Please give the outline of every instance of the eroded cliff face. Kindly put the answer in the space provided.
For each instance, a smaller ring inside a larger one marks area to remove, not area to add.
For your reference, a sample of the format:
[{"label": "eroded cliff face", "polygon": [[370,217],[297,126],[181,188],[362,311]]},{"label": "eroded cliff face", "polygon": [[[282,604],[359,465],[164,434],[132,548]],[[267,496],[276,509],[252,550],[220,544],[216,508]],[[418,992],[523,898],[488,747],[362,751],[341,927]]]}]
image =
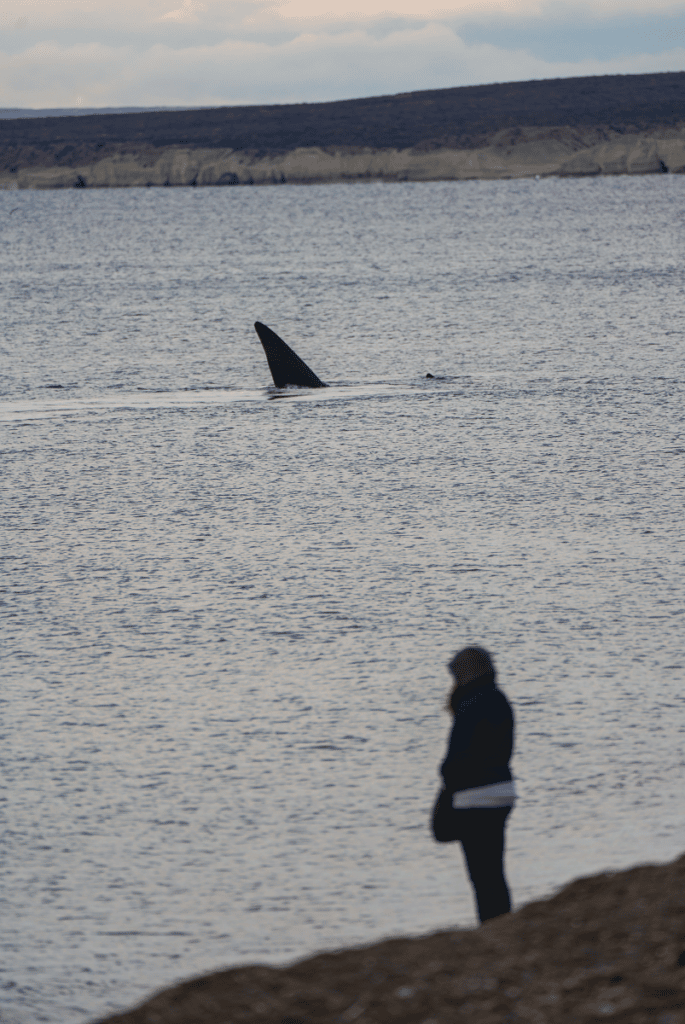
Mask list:
[{"label": "eroded cliff face", "polygon": [[489,145],[474,149],[453,149],[444,147],[396,149],[300,147],[284,153],[261,153],[238,150],[179,146],[122,148],[98,157],[97,153],[64,166],[47,156],[39,165],[8,167],[0,173],[0,188],[37,189],[84,187],[202,186],[324,183],[361,180],[409,181],[500,179],[541,176],[574,176],[659,173],[685,173],[685,129],[630,135],[595,130],[552,127],[523,130],[506,130],[493,137]]}]

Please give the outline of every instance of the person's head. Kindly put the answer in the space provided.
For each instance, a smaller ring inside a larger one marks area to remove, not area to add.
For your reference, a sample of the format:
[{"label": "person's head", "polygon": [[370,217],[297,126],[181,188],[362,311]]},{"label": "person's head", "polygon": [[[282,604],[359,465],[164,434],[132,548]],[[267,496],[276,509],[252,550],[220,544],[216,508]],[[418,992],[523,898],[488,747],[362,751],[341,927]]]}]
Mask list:
[{"label": "person's head", "polygon": [[487,651],[478,647],[467,647],[457,652],[447,666],[454,679],[454,686],[447,703],[447,708],[452,710],[453,698],[460,688],[482,677],[486,680],[495,680],[495,669],[491,657]]},{"label": "person's head", "polygon": [[448,668],[458,685],[464,685],[483,675],[494,674],[495,669],[490,655],[485,649],[478,647],[467,647],[457,652],[449,663]]}]

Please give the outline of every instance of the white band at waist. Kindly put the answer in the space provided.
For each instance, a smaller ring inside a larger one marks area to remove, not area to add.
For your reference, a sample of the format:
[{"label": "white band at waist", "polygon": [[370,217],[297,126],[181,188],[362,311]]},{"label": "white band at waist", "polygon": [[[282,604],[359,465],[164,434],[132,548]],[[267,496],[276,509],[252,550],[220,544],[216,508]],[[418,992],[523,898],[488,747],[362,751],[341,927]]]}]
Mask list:
[{"label": "white band at waist", "polygon": [[517,796],[515,789],[514,780],[502,782],[455,792],[452,797],[452,806],[456,809],[481,808],[491,808],[509,806],[513,806]]}]

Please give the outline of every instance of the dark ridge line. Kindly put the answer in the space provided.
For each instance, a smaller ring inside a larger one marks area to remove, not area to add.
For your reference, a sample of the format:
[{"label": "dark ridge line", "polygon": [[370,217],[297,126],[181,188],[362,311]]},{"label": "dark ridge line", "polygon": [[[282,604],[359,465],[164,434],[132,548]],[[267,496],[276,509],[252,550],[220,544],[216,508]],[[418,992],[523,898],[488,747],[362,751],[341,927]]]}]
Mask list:
[{"label": "dark ridge line", "polygon": [[116,114],[90,114],[45,118],[35,117],[0,120],[0,148],[9,153],[32,149],[36,154],[64,146],[63,154],[53,154],[55,159],[66,158],[76,150],[100,151],[115,147],[156,147],[184,145],[197,148],[226,148],[267,153],[286,152],[298,147],[430,148],[470,148],[483,145],[498,131],[563,126],[578,128],[597,126],[618,133],[644,131],[654,127],[673,128],[685,125],[685,71],[649,74],[596,76],[461,87],[331,102],[208,108]]}]

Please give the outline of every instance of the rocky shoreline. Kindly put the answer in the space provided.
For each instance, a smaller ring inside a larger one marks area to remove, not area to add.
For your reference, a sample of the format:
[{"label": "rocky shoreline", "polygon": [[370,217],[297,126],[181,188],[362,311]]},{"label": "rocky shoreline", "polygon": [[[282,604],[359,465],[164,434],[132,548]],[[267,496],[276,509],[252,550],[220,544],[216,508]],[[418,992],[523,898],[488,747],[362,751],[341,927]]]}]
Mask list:
[{"label": "rocky shoreline", "polygon": [[685,173],[685,129],[667,129],[657,133],[628,134],[554,127],[501,132],[487,145],[470,149],[456,149],[445,146],[404,148],[336,147],[309,146],[276,153],[184,146],[123,146],[78,163],[16,167],[0,173],[0,189],[110,188],[114,187],[306,184],[379,180],[384,181],[490,180],[527,177],[616,175],[621,174]]},{"label": "rocky shoreline", "polygon": [[685,72],[603,76],[459,87],[341,101],[91,114],[78,116],[0,119],[0,189],[27,189],[302,184],[365,181],[426,181],[685,172]]},{"label": "rocky shoreline", "polygon": [[635,868],[576,880],[554,895],[473,930],[459,930],[412,938],[393,938],[367,947],[322,954],[283,968],[253,966],[230,969],[183,983],[156,995],[136,1009],[109,1017],[99,1024],[392,1024],[500,1024],[517,1021],[533,1024],[591,1024],[604,1020],[617,1024],[681,1024],[685,1019],[685,854],[671,864]]}]

